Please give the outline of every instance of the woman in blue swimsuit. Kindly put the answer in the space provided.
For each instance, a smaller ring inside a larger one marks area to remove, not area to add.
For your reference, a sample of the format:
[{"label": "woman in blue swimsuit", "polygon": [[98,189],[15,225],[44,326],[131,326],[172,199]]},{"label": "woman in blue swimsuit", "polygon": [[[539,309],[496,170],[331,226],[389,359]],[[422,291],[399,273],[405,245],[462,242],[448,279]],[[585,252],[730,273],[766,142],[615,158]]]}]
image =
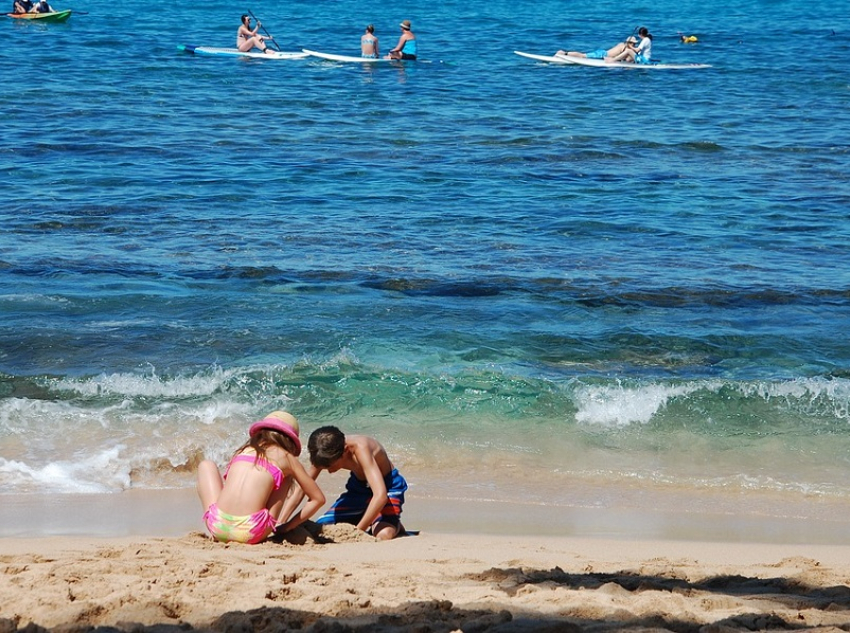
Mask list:
[{"label": "woman in blue swimsuit", "polygon": [[393,59],[415,60],[417,52],[417,44],[415,35],[411,32],[411,24],[410,20],[404,20],[400,25],[402,33],[396,47],[390,50],[387,57]]}]

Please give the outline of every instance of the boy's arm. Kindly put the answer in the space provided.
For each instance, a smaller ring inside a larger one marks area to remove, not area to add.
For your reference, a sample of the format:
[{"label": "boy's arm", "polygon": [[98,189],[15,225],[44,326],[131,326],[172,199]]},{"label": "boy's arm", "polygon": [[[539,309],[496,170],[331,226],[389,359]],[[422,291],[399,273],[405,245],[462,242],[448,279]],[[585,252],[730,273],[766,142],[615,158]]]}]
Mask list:
[{"label": "boy's arm", "polygon": [[363,516],[356,527],[365,532],[379,516],[388,499],[387,489],[380,469],[371,451],[368,446],[359,446],[355,448],[355,456],[365,475],[373,495],[371,500]]}]

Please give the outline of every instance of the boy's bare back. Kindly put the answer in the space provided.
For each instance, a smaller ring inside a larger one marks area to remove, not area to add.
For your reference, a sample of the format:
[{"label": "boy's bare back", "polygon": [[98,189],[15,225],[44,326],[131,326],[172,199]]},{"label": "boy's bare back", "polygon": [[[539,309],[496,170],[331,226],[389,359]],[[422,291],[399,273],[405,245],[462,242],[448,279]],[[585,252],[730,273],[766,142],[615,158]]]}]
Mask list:
[{"label": "boy's bare back", "polygon": [[345,439],[345,451],[340,463],[341,467],[354,473],[356,477],[362,481],[369,480],[368,472],[375,464],[380,472],[381,478],[386,476],[395,469],[384,447],[373,437],[362,435],[347,435]]}]

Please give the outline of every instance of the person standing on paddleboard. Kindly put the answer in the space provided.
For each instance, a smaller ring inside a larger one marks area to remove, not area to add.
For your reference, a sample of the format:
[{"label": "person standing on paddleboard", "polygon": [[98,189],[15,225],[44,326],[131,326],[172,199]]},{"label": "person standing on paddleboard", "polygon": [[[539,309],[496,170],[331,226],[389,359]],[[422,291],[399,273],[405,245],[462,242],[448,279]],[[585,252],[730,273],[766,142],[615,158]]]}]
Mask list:
[{"label": "person standing on paddleboard", "polygon": [[390,50],[387,58],[395,59],[412,60],[416,60],[417,48],[416,38],[411,29],[411,24],[410,20],[404,20],[400,25],[402,32],[396,47]]},{"label": "person standing on paddleboard", "polygon": [[272,53],[273,51],[269,50],[265,43],[265,39],[257,34],[262,22],[257,21],[256,26],[252,31],[250,27],[251,20],[250,16],[242,14],[241,19],[241,24],[238,30],[236,44],[239,51],[246,52],[250,51],[255,47],[260,49],[264,53]]},{"label": "person standing on paddleboard", "polygon": [[378,38],[374,36],[374,26],[370,23],[366,28],[365,34],[361,37],[361,56],[365,58],[375,59],[379,59],[379,45]]}]

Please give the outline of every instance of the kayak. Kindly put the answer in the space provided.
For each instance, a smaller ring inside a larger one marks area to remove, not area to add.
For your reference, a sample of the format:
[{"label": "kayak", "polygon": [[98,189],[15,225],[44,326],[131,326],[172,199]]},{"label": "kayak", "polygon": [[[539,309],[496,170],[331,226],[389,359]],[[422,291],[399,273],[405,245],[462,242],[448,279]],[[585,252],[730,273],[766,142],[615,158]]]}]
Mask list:
[{"label": "kayak", "polygon": [[302,59],[308,57],[308,54],[301,52],[293,52],[275,51],[268,53],[255,50],[245,52],[235,48],[208,47],[202,46],[178,45],[178,50],[199,55],[212,56],[235,57],[281,60]]},{"label": "kayak", "polygon": [[8,17],[16,19],[29,20],[36,20],[46,22],[63,22],[69,19],[72,13],[72,10],[65,10],[46,13],[25,13],[21,14],[11,13],[7,13]]}]

